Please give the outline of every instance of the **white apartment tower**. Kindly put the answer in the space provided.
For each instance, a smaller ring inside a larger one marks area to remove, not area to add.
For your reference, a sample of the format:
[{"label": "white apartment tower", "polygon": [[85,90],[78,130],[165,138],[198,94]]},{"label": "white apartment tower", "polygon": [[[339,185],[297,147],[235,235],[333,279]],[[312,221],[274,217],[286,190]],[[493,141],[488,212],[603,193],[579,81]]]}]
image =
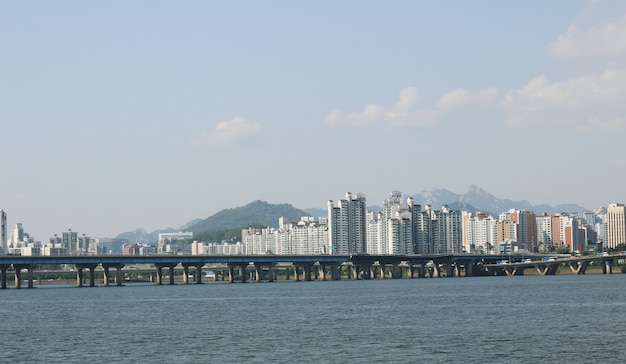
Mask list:
[{"label": "white apartment tower", "polygon": [[384,201],[379,222],[380,229],[380,233],[379,237],[380,241],[380,249],[379,254],[412,254],[414,250],[413,246],[414,244],[413,232],[414,232],[412,215],[409,203],[413,203],[411,198],[407,203],[403,203],[401,191],[393,190],[390,194],[389,198]]},{"label": "white apartment tower", "polygon": [[433,231],[434,235],[432,240],[433,254],[462,253],[462,223],[461,212],[457,210],[450,210],[447,205],[443,205],[442,210],[436,211],[435,210],[431,216],[435,218],[431,221],[434,225]]},{"label": "white apartment tower", "polygon": [[17,248],[19,244],[20,243],[24,241],[24,231],[22,225],[22,223],[16,223],[11,236],[11,245],[13,248]]},{"label": "white apartment tower", "polygon": [[475,213],[477,214],[468,213],[464,221],[464,232],[465,248],[466,252],[491,253],[492,248],[497,245],[497,220],[492,217],[491,215],[483,213]]},{"label": "white apartment tower", "polygon": [[609,203],[606,216],[607,222],[607,244],[608,248],[615,248],[621,244],[626,244],[626,209],[623,204],[613,203]]},{"label": "white apartment tower", "polygon": [[364,194],[359,193],[354,195],[348,191],[345,199],[338,201],[338,205],[334,206],[333,200],[328,200],[329,254],[342,255],[360,254],[366,252],[366,199]]}]

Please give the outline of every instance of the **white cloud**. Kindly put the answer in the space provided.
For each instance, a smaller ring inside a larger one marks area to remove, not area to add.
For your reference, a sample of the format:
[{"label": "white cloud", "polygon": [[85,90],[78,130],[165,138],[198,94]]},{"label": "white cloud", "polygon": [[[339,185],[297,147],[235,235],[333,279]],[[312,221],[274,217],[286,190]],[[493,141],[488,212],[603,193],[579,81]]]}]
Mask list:
[{"label": "white cloud", "polygon": [[548,123],[561,123],[565,129],[572,133],[605,132],[624,130],[624,121],[621,117],[626,111],[626,69],[608,68],[602,74],[575,77],[559,82],[551,82],[543,75],[535,78],[522,87],[508,91],[501,104],[502,108],[512,114],[506,121],[511,126],[526,126],[531,124]]},{"label": "white cloud", "polygon": [[219,145],[228,144],[234,141],[242,139],[259,132],[261,128],[261,124],[257,122],[251,122],[241,117],[237,117],[231,120],[220,122],[214,130],[210,131],[203,131],[200,136],[196,141],[200,144]]},{"label": "white cloud", "polygon": [[548,46],[548,52],[553,56],[566,59],[571,58],[576,58],[581,56],[598,58],[599,57],[610,57],[626,54],[626,14],[615,21],[609,22],[602,26],[583,29],[579,26],[575,24],[570,25],[566,32],[560,36],[557,40]]},{"label": "white cloud", "polygon": [[346,113],[340,110],[335,110],[329,113],[325,120],[327,124],[343,124],[357,126],[365,126],[380,125],[395,126],[422,125],[434,122],[440,113],[432,108],[422,109],[417,108],[420,96],[418,90],[414,87],[407,87],[400,92],[398,101],[392,107],[385,107],[375,104],[369,104],[361,111]]},{"label": "white cloud", "polygon": [[438,107],[444,109],[453,109],[464,106],[473,105],[482,105],[494,99],[498,94],[498,90],[496,87],[481,89],[478,94],[473,95],[465,89],[458,89],[447,93],[441,97],[438,103]]},{"label": "white cloud", "polygon": [[415,108],[419,102],[420,96],[417,88],[413,87],[408,87],[401,91],[399,100],[396,104],[396,110],[401,111],[409,111]]},{"label": "white cloud", "polygon": [[624,100],[626,100],[626,69],[608,68],[599,76],[583,76],[571,78],[563,82],[551,82],[543,75],[532,80],[522,87],[517,89],[512,89],[508,91],[503,101],[503,106],[519,111],[537,111],[556,108],[565,109],[577,109],[613,106],[623,107]]}]

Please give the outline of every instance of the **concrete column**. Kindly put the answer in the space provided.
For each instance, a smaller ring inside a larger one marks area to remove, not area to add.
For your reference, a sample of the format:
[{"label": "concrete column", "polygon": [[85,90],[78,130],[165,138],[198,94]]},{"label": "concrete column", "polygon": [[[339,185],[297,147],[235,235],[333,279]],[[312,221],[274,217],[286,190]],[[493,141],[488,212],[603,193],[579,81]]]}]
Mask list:
[{"label": "concrete column", "polygon": [[27,269],[27,286],[28,288],[32,288],[34,287],[33,282],[33,267],[31,266],[29,266],[25,269]]},{"label": "concrete column", "polygon": [[247,264],[245,265],[241,265],[240,268],[241,273],[242,283],[246,283],[247,281],[247,274],[246,272]]},{"label": "concrete column", "polygon": [[391,268],[390,273],[392,279],[398,279],[402,277],[402,269],[400,266],[394,265]]},{"label": "concrete column", "polygon": [[76,267],[77,275],[77,287],[82,287],[83,285],[83,268],[81,267]]},{"label": "concrete column", "polygon": [[319,280],[324,281],[326,280],[325,271],[325,266],[320,264],[318,268],[318,274]]},{"label": "concrete column", "polygon": [[123,285],[124,277],[123,270],[122,272],[123,265],[116,267],[116,279],[115,277],[116,284],[117,286],[121,286]]},{"label": "concrete column", "polygon": [[175,267],[174,265],[170,265],[169,268],[169,283],[170,285],[174,285],[174,267]]},{"label": "concrete column", "polygon": [[454,277],[454,267],[452,263],[448,263],[446,266],[446,277]]},{"label": "concrete column", "polygon": [[418,266],[418,278],[425,278],[426,269],[425,264],[426,263],[423,263]]},{"label": "concrete column", "polygon": [[183,284],[185,284],[185,285],[189,283],[189,266],[187,265],[183,265]]},{"label": "concrete column", "polygon": [[285,270],[285,280],[288,281],[290,280],[290,269],[288,266]]},{"label": "concrete column", "polygon": [[259,264],[255,264],[255,268],[256,276],[255,282],[260,283],[262,279],[262,275],[263,271],[262,270],[262,266]]},{"label": "concrete column", "polygon": [[274,282],[276,279],[277,281],[277,273],[278,271],[276,267],[272,266],[270,266],[269,269],[269,276],[268,278],[269,282]]},{"label": "concrete column", "polygon": [[294,264],[294,277],[296,282],[300,281],[300,275],[299,271],[300,267],[299,266]]},{"label": "concrete column", "polygon": [[9,266],[7,265],[1,265],[0,268],[0,289],[6,289],[7,287],[7,270]]},{"label": "concrete column", "polygon": [[441,277],[440,276],[440,267],[438,263],[434,263],[433,272],[432,277],[437,278]]},{"label": "concrete column", "polygon": [[304,280],[307,281],[311,281],[312,279],[311,268],[313,267],[310,265],[305,265],[303,266],[304,272]]},{"label": "concrete column", "polygon": [[110,286],[109,285],[109,266],[107,265],[103,265],[103,285],[106,287]]},{"label": "concrete column", "polygon": [[202,265],[198,264],[200,265],[196,266],[195,279],[196,277],[196,284],[202,284]]},{"label": "concrete column", "polygon": [[602,273],[605,274],[612,274],[612,265],[613,261],[611,260],[604,260],[603,258],[602,263],[603,268]]},{"label": "concrete column", "polygon": [[15,288],[17,289],[21,288],[21,267],[14,267],[15,269],[15,274],[14,272],[15,278]]},{"label": "concrete column", "polygon": [[91,266],[87,269],[89,269],[89,275],[90,273],[89,282],[89,286],[91,287],[95,287],[95,266]]},{"label": "concrete column", "polygon": [[234,266],[230,265],[228,265],[229,278],[228,282],[231,283],[235,282],[234,281]]},{"label": "concrete column", "polygon": [[157,268],[156,277],[156,283],[157,285],[161,285],[162,283],[162,269],[163,267],[159,265],[157,265],[156,268]]}]

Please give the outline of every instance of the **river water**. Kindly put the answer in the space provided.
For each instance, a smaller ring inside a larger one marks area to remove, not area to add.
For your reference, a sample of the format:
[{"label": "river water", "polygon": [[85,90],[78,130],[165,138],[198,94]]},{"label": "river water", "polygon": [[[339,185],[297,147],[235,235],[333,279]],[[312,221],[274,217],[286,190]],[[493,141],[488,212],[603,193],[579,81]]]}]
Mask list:
[{"label": "river water", "polygon": [[211,282],[199,285],[173,285],[131,284],[121,287],[76,287],[53,285],[30,289],[0,289],[0,363],[84,363],[88,362],[187,363],[287,363],[495,362],[536,362],[617,363],[626,360],[626,274],[615,275],[483,277],[352,281],[246,283]]}]

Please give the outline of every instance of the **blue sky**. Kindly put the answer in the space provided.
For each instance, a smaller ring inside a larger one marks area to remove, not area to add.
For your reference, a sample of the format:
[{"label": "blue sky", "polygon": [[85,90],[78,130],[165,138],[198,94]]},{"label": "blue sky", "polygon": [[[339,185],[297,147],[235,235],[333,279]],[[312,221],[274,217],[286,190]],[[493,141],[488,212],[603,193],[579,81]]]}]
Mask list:
[{"label": "blue sky", "polygon": [[93,237],[108,237],[143,226],[148,231],[184,223],[259,199],[274,203],[288,202],[299,208],[324,207],[327,200],[342,198],[346,191],[366,193],[368,204],[377,205],[394,189],[410,195],[435,186],[464,194],[472,183],[499,197],[547,204],[577,203],[590,209],[613,202],[626,202],[624,186],[626,175],[626,1],[315,1],[305,2],[283,1],[106,1],[4,1],[0,3],[0,140],[1,144],[0,207],[7,212],[10,225],[21,221],[26,231],[42,241],[69,228]]}]

